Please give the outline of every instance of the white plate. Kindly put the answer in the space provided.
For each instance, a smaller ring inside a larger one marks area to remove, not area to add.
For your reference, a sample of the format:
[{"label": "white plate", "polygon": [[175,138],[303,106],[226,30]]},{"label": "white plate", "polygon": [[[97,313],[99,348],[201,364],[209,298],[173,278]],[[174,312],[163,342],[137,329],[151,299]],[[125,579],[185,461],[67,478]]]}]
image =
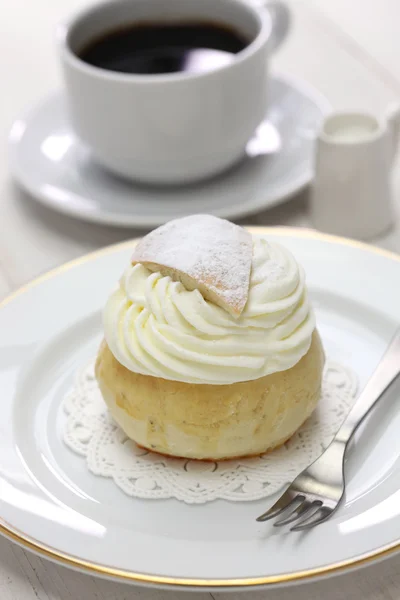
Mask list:
[{"label": "white plate", "polygon": [[[129,260],[133,242],[129,242],[88,255],[37,279],[7,299],[0,309],[1,350],[0,355],[1,412],[0,427],[0,531],[20,544],[65,565],[115,579],[172,586],[237,588],[299,581],[339,571],[382,556],[400,547],[400,416],[398,395],[389,394],[357,437],[346,464],[347,491],[346,501],[329,521],[306,533],[288,533],[255,521],[255,517],[268,507],[274,498],[246,504],[218,501],[203,505],[186,505],[175,500],[145,501],[126,496],[112,481],[89,474],[83,461],[64,446],[59,433],[63,424],[57,409],[64,394],[70,387],[74,370],[94,354],[101,336],[100,312],[106,297]],[[290,229],[252,229],[253,233],[266,234],[290,248],[305,267],[322,337],[328,355],[355,368],[363,385],[374,370],[400,319],[400,274],[400,257],[362,244],[302,230]]]},{"label": "white plate", "polygon": [[60,93],[52,96],[25,116],[15,121],[9,136],[10,168],[15,179],[39,202],[62,213],[84,220],[124,227],[153,227],[172,219],[195,213],[208,213],[227,218],[237,218],[278,204],[308,184],[312,178],[313,145],[316,132],[329,108],[327,101],[318,93],[305,84],[292,79],[279,77],[270,81],[270,106],[266,121],[260,128],[257,136],[249,142],[247,158],[229,172],[200,184],[180,187],[153,187],[135,184],[111,175],[93,163],[88,152],[73,135],[68,121],[64,96]]}]

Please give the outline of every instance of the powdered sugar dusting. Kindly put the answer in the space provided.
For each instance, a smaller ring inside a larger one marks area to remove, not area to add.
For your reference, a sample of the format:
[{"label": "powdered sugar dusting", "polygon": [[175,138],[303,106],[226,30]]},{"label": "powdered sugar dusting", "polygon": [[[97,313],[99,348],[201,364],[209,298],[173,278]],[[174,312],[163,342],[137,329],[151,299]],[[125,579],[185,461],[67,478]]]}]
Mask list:
[{"label": "powdered sugar dusting", "polygon": [[161,272],[164,266],[180,279],[182,274],[188,276],[196,287],[209,298],[233,315],[240,315],[246,304],[248,297],[251,270],[253,246],[252,236],[242,228],[229,222],[210,215],[195,215],[172,221],[160,227],[144,237],[135,248],[132,258],[133,263],[149,264],[159,267]]}]

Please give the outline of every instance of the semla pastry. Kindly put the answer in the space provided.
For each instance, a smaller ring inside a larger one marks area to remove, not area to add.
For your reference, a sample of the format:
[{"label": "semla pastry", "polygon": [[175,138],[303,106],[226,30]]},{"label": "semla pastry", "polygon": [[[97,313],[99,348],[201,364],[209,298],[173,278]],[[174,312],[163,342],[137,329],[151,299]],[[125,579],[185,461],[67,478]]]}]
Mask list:
[{"label": "semla pastry", "polygon": [[280,245],[262,237],[253,237],[244,229],[227,221],[207,215],[195,215],[170,222],[147,235],[135,247],[132,258],[116,289],[107,301],[104,312],[104,338],[96,361],[96,375],[102,394],[111,414],[127,435],[141,446],[163,454],[187,458],[217,460],[261,454],[286,442],[312,413],[320,397],[324,355],[306,289],[304,272],[290,252]]}]

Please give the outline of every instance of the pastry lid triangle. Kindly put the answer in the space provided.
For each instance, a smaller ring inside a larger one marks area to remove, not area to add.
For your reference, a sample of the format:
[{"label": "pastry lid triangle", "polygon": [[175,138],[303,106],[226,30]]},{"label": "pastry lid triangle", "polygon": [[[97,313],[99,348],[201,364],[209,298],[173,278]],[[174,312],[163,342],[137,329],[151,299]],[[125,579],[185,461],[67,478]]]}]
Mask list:
[{"label": "pastry lid triangle", "polygon": [[209,215],[195,215],[171,221],[156,229],[144,237],[135,248],[132,258],[132,264],[140,263],[153,271],[159,271],[177,281],[181,281],[188,290],[198,289],[204,297],[218,305],[233,316],[239,317],[247,302],[249,290],[253,245],[252,236],[244,229],[228,221]]}]

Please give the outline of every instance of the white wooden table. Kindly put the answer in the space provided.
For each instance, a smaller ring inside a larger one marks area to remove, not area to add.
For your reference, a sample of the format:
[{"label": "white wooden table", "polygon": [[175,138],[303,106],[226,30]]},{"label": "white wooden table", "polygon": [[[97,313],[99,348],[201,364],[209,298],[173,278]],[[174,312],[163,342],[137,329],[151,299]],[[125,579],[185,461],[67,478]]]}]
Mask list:
[{"label": "white wooden table", "polygon": [[[274,60],[275,68],[304,78],[323,92],[335,108],[358,108],[382,115],[389,103],[400,98],[400,0],[290,0],[295,22],[290,39]],[[5,143],[0,145],[0,297],[49,268],[99,247],[138,235],[138,231],[124,231],[88,225],[51,212],[38,206],[11,183],[8,173]],[[12,121],[19,113],[51,90],[61,85],[53,42],[54,24],[86,0],[2,0],[0,20],[0,132],[4,141]],[[154,600],[175,598],[177,593],[142,589],[107,582],[67,570],[28,553],[4,539],[0,539],[0,600]],[[297,600],[325,599],[396,600],[400,597],[400,556],[354,573],[294,589],[248,592],[246,596],[252,599],[267,597],[271,600],[288,600],[296,595]],[[286,204],[249,220],[255,224],[308,225],[307,206],[307,192]],[[400,218],[393,231],[374,242],[400,252]],[[397,213],[400,217],[400,159],[395,169]],[[210,593],[201,593],[196,596],[200,600],[210,600]],[[214,594],[214,598],[224,600],[226,594]],[[190,597],[188,593],[181,592],[180,598]]]}]

